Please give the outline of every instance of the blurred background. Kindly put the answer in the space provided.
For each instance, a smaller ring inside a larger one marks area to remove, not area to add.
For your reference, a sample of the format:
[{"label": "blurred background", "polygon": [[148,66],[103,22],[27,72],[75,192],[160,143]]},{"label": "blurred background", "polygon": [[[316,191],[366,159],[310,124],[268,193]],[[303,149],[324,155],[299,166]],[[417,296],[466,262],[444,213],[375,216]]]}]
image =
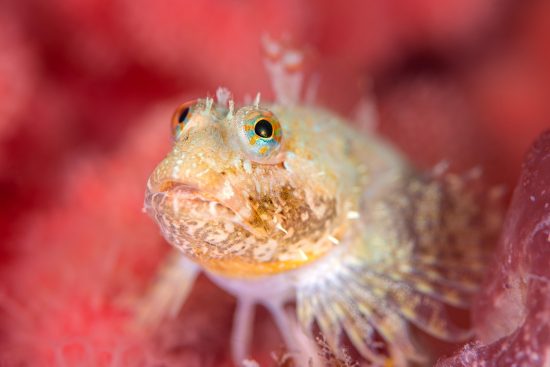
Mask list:
[{"label": "blurred background", "polygon": [[[262,59],[261,36],[266,33],[276,38],[287,35],[307,51],[310,70],[319,76],[318,103],[356,121],[365,101],[375,101],[376,130],[394,142],[422,168],[429,168],[445,158],[457,173],[481,165],[487,182],[514,188],[527,147],[550,123],[550,2],[543,0],[369,0],[337,2],[325,0],[167,0],[154,2],[139,0],[3,0],[0,4],[0,243],[2,325],[0,365],[11,366],[24,361],[33,365],[56,365],[62,361],[98,359],[89,365],[113,365],[113,350],[132,350],[140,341],[122,329],[131,303],[153,276],[156,265],[168,248],[154,225],[141,211],[145,180],[157,161],[170,149],[169,118],[177,103],[214,93],[218,85],[230,88],[237,101],[260,90],[265,100],[273,96]],[[169,337],[158,339],[166,355],[187,359],[187,365],[221,365],[227,356],[226,345],[233,302],[203,281],[187,310],[185,333],[172,324],[163,335],[181,335],[179,349]],[[275,339],[266,320],[262,343],[257,349],[268,353]],[[205,304],[214,307],[207,317],[200,315]],[[213,351],[210,358],[201,354],[201,348]],[[206,338],[211,342],[206,348],[199,345]]]}]

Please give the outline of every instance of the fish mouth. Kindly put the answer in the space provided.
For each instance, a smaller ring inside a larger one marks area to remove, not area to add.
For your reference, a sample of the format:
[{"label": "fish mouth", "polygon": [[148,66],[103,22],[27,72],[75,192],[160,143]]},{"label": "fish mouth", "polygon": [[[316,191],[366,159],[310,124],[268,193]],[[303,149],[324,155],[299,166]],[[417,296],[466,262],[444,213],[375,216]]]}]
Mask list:
[{"label": "fish mouth", "polygon": [[[220,222],[230,222],[241,227],[252,234],[258,236],[265,236],[265,233],[250,225],[249,224],[245,213],[238,207],[229,203],[219,199],[207,190],[200,189],[197,185],[186,182],[180,182],[172,180],[166,180],[157,185],[153,185],[148,181],[146,192],[144,208],[147,213],[158,222],[159,216],[164,215],[169,211],[174,219],[188,220],[199,219]],[[194,210],[191,208],[202,208],[199,210]]]},{"label": "fish mouth", "polygon": [[191,200],[212,201],[216,201],[205,197],[204,193],[195,185],[188,183],[169,180],[168,181],[164,181],[159,185],[157,190],[153,190],[148,184],[147,190],[147,194],[151,193],[159,195],[177,195],[179,200]]},{"label": "fish mouth", "polygon": [[[195,185],[189,183],[170,180],[168,180],[161,183],[155,187],[149,181],[148,183],[145,196],[145,208],[148,213],[162,211],[161,203],[162,205],[166,199],[172,199],[171,201],[173,206],[180,206],[177,204],[183,204],[182,208],[185,213],[185,203],[206,203],[212,206],[221,207],[235,214],[237,214],[235,210],[224,204],[215,198],[215,197],[200,189]],[[180,212],[179,208],[175,211]]]}]

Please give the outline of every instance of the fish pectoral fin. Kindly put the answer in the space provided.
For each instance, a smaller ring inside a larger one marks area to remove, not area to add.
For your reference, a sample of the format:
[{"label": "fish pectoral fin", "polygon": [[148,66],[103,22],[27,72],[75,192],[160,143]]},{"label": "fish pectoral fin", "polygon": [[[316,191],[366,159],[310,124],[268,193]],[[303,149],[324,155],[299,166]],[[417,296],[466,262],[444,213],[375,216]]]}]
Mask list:
[{"label": "fish pectoral fin", "polygon": [[343,253],[313,267],[299,277],[297,287],[297,312],[301,325],[308,331],[315,322],[327,344],[337,358],[345,358],[340,340],[344,333],[353,346],[362,357],[377,365],[407,366],[409,362],[426,363],[426,354],[409,330],[411,324],[440,339],[450,341],[467,338],[472,335],[469,330],[456,327],[446,312],[447,305],[453,305],[442,297],[434,297],[433,290],[422,283],[417,287],[414,279],[391,277],[392,269],[376,269],[351,253]]},{"label": "fish pectoral fin", "polygon": [[137,324],[140,328],[155,328],[164,320],[176,317],[187,298],[195,282],[196,278],[200,272],[198,265],[179,253],[174,252],[168,256],[161,268],[159,274],[144,296],[138,303],[136,311],[135,320]]}]

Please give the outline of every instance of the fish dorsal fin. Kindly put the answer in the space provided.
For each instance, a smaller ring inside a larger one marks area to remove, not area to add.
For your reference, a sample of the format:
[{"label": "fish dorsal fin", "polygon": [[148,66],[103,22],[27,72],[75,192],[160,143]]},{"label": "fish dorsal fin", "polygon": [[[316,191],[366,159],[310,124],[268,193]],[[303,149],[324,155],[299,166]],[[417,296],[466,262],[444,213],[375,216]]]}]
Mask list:
[{"label": "fish dorsal fin", "polygon": [[264,63],[269,74],[277,102],[284,105],[294,105],[300,102],[305,75],[304,68],[304,54],[300,49],[289,46],[289,42],[280,42],[273,39],[269,35],[264,35],[262,41],[265,58]]}]

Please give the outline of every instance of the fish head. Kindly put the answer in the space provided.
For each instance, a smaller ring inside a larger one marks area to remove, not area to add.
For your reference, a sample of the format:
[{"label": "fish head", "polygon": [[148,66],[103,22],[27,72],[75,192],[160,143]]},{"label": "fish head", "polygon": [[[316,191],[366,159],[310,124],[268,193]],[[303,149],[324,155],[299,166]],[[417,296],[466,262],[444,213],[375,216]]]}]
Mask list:
[{"label": "fish head", "polygon": [[338,243],[338,238],[342,225],[342,196],[346,194],[341,182],[345,182],[345,142],[317,126],[320,120],[332,118],[309,108],[253,104],[243,106],[236,110],[207,98],[186,103],[177,109],[172,121],[174,144],[172,149],[153,171],[148,180],[145,201],[145,209],[157,223],[168,242],[206,269],[228,276],[249,277],[273,274],[297,268],[322,256]]}]

